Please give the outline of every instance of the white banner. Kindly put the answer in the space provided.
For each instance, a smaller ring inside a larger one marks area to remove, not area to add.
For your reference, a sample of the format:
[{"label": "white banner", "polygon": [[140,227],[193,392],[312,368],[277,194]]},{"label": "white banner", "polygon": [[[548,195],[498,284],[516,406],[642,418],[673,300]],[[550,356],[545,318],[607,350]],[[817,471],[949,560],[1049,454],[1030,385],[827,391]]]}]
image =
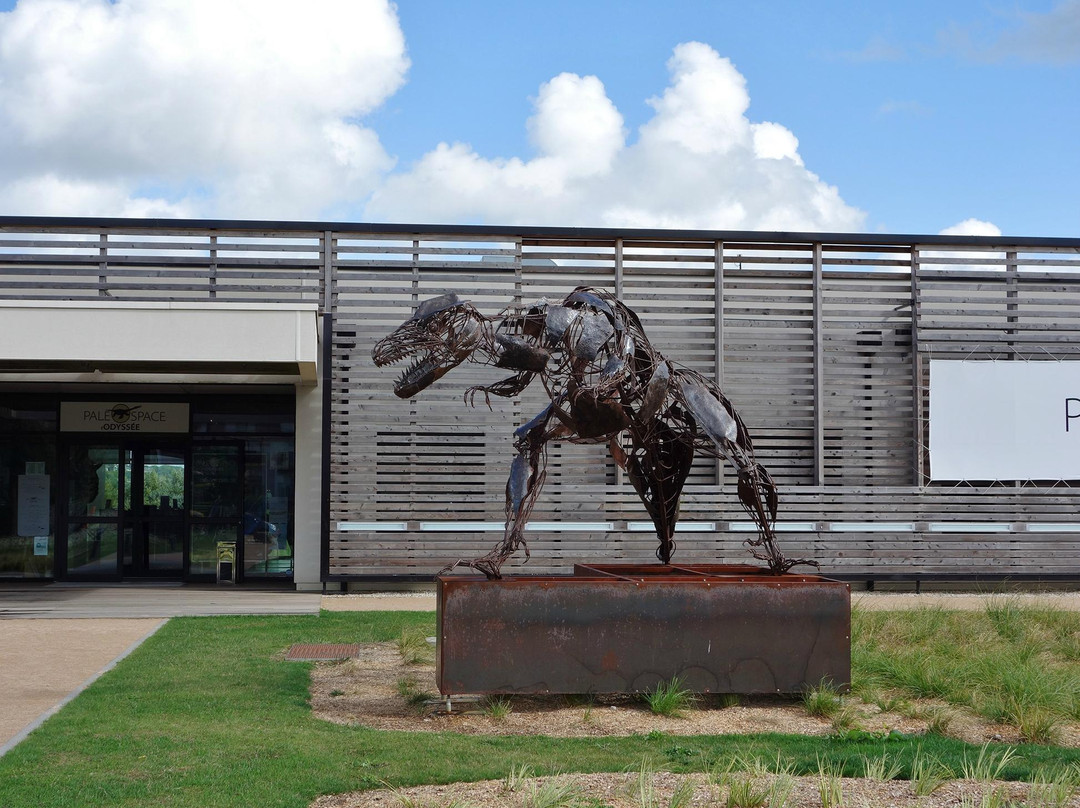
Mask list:
[{"label": "white banner", "polygon": [[930,446],[931,480],[1049,480],[1080,479],[1080,362],[1034,361],[930,360]]}]

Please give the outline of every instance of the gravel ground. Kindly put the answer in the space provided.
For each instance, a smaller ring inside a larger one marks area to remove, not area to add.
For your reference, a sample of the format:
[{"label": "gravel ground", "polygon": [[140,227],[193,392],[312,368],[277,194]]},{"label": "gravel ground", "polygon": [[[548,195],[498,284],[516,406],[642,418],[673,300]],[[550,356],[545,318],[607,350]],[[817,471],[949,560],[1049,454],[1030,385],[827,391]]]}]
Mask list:
[{"label": "gravel ground", "polygon": [[[325,796],[312,803],[312,808],[385,808],[389,806],[415,806],[419,808],[495,808],[530,805],[529,797],[549,784],[566,785],[579,797],[572,805],[593,805],[599,808],[642,808],[639,774],[609,773],[565,775],[522,782],[512,792],[505,781],[489,781],[393,790],[389,789]],[[984,796],[993,792],[1017,805],[1023,800],[1031,800],[1031,804],[1044,804],[1031,799],[1031,785],[1015,783],[988,783],[969,781],[951,781],[927,796],[916,795],[911,782],[843,778],[839,782],[841,800],[833,804],[847,808],[952,808],[963,805],[1003,805],[1004,801],[983,803]],[[710,783],[703,775],[681,775],[659,772],[646,779],[658,806],[668,806],[677,787],[686,780],[692,785],[693,797],[687,806],[723,806],[727,797],[728,787]],[[787,808],[821,808],[822,804],[817,777],[792,778]],[[776,778],[763,776],[754,779],[754,788],[767,790]],[[1059,808],[1078,808],[1080,797],[1074,795],[1070,800],[1059,804]]]},{"label": "gravel ground", "polygon": [[[458,701],[450,713],[434,698],[423,707],[411,707],[399,691],[404,682],[412,692],[435,693],[434,668],[430,665],[405,666],[393,643],[364,644],[357,659],[315,665],[312,676],[312,708],[316,716],[336,723],[415,732],[449,731],[481,735],[540,734],[567,737],[608,737],[663,732],[673,735],[753,733],[773,731],[821,736],[833,731],[829,721],[808,716],[796,702],[774,699],[746,700],[737,706],[702,705],[679,718],[655,716],[631,697],[596,697],[591,703],[571,702],[564,697],[513,698],[511,713],[498,719],[478,701]],[[372,808],[376,806],[414,806],[418,808],[480,808],[527,805],[531,789],[549,788],[553,778],[542,778],[518,784],[512,791],[501,781],[430,786],[398,790],[386,789],[327,796],[314,802],[312,808]],[[1029,784],[951,781],[930,795],[915,795],[911,782],[842,779],[843,807],[892,806],[930,808],[982,804],[983,797],[996,789],[995,797],[1034,801]],[[555,784],[570,784],[580,798],[578,804],[615,808],[642,808],[637,774],[572,774],[554,779]],[[727,789],[699,776],[658,772],[647,778],[660,806],[669,805],[671,795],[684,779],[692,784],[694,796],[688,806],[724,805]],[[926,722],[896,714],[884,714],[875,707],[850,699],[859,713],[858,726],[869,731],[897,730],[911,734],[926,732]],[[949,732],[970,742],[1016,743],[1020,740],[1014,728],[984,723],[971,716],[958,716]],[[788,808],[821,807],[818,777],[794,778]],[[1067,727],[1062,744],[1080,747],[1080,727]],[[756,788],[767,789],[774,778],[762,776],[755,780]],[[1080,808],[1078,796],[1058,808]]]}]

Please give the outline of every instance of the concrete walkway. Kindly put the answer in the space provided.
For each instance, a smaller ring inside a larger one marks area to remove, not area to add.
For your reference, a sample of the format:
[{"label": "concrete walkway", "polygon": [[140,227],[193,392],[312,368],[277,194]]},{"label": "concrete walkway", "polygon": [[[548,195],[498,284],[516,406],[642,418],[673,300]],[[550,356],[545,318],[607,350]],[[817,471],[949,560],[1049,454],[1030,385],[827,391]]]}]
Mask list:
[{"label": "concrete walkway", "polygon": [[256,614],[319,614],[321,593],[251,589],[223,586],[94,586],[51,584],[47,585],[0,585],[0,756],[6,752],[163,625],[169,617]]},{"label": "concrete walkway", "polygon": [[852,592],[852,607],[869,610],[894,611],[921,608],[938,608],[961,611],[979,611],[996,602],[1014,604],[1021,608],[1029,608],[1080,611],[1080,592],[1024,593],[1013,592],[986,594],[964,593],[926,593]]},{"label": "concrete walkway", "polygon": [[0,620],[0,756],[7,751],[162,626],[165,621],[152,619],[60,619],[46,621],[30,619]]},{"label": "concrete walkway", "polygon": [[282,589],[252,589],[222,585],[144,585],[106,586],[96,585],[53,584],[21,587],[0,586],[0,619],[26,617],[49,618],[164,618],[178,616],[200,616],[242,614],[318,614],[321,603],[321,594],[317,592],[299,592]]},{"label": "concrete walkway", "polygon": [[[918,608],[941,608],[951,610],[976,611],[985,609],[987,604],[996,601],[1014,603],[1018,606],[1080,611],[1080,592],[1040,593],[1007,593],[985,594],[963,593],[942,593],[852,592],[852,606],[869,610],[902,610]],[[374,593],[338,595],[327,595],[322,598],[322,608],[329,611],[359,611],[376,610],[409,611],[435,611],[436,601],[434,593]]]}]

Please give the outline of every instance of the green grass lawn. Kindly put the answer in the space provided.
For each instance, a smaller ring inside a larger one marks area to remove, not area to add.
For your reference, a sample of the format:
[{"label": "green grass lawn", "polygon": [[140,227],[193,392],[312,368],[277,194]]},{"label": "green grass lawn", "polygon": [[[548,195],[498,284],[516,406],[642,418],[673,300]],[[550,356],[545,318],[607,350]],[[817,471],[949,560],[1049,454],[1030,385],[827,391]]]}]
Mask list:
[{"label": "green grass lawn", "polygon": [[902,613],[856,612],[852,623],[853,687],[866,701],[879,701],[896,696],[941,700],[993,722],[1012,724],[1030,741],[1053,744],[1062,724],[1080,721],[1080,613],[1019,607],[1013,598],[992,598],[983,612],[953,612],[934,607]]},{"label": "green grass lawn", "polygon": [[[863,756],[887,754],[909,768],[918,747],[958,772],[965,754],[974,758],[979,749],[934,734],[917,739],[881,739],[853,734],[846,739],[772,735],[726,737],[649,735],[626,738],[564,739],[391,732],[336,726],[312,717],[307,704],[309,663],[283,662],[281,653],[294,642],[360,642],[397,639],[405,628],[434,633],[433,615],[421,613],[324,613],[317,617],[235,617],[175,619],[0,760],[0,808],[63,806],[306,806],[318,795],[379,786],[464,781],[504,777],[512,766],[530,765],[535,772],[621,771],[637,766],[645,755],[661,767],[680,772],[730,760],[733,756],[781,758],[802,773],[818,772],[822,761],[840,766],[852,776],[863,772]],[[1008,778],[1027,779],[1036,771],[1080,762],[1080,751],[1025,744],[1003,774]],[[855,634],[873,629],[879,648],[886,624],[876,616],[858,615]]]}]

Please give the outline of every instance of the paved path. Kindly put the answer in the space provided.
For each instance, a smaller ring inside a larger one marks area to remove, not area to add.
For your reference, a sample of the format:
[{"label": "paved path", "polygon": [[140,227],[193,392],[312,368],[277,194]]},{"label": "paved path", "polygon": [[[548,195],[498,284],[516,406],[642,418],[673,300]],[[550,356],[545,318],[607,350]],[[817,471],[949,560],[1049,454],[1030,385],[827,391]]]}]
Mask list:
[{"label": "paved path", "polygon": [[0,618],[40,617],[47,618],[154,618],[240,614],[318,614],[322,595],[317,592],[298,592],[290,590],[266,590],[214,585],[202,586],[96,586],[54,584],[29,587],[14,587],[0,586]]},{"label": "paved path", "polygon": [[170,617],[249,614],[319,614],[321,593],[208,586],[89,586],[56,584],[25,586],[0,586],[0,756],[138,645]]},{"label": "paved path", "polygon": [[436,611],[436,598],[434,592],[416,592],[414,593],[382,593],[335,595],[322,596],[322,608],[329,611]]},{"label": "paved path", "polygon": [[947,610],[980,611],[993,603],[1012,603],[1022,607],[1080,611],[1080,592],[1030,593],[1002,593],[986,594],[964,593],[924,593],[852,592],[852,606],[869,610],[891,611],[918,608],[942,608]]},{"label": "paved path", "polygon": [[164,624],[164,619],[60,619],[51,620],[21,619],[0,620],[0,756],[4,753]]},{"label": "paved path", "polygon": [[[1014,603],[1024,606],[1080,611],[1080,592],[975,594],[971,593],[926,593],[852,592],[852,602],[856,607],[871,610],[898,610],[935,607],[953,610],[981,610],[995,600]],[[400,610],[405,611],[434,611],[436,606],[434,593],[374,593],[370,594],[330,595],[322,597],[322,608],[331,611]]]}]

